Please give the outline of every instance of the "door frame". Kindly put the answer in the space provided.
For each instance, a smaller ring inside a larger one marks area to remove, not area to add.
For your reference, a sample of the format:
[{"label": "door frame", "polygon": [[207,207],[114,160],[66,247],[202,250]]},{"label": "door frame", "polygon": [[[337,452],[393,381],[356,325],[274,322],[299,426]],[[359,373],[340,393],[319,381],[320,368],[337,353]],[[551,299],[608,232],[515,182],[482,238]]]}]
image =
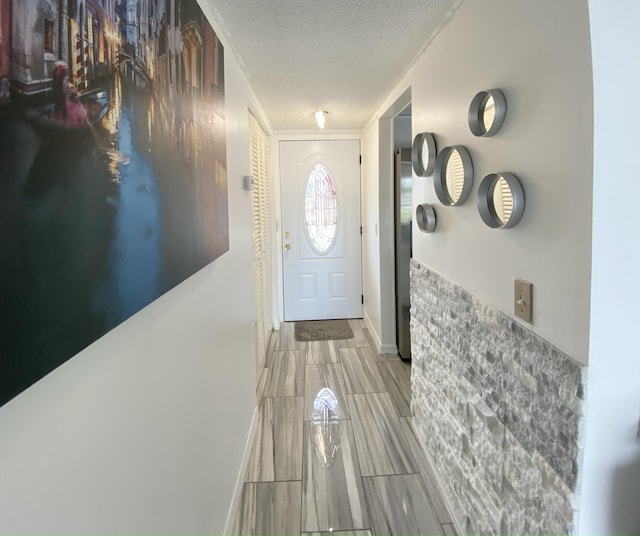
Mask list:
[{"label": "door frame", "polygon": [[394,134],[393,124],[395,117],[403,111],[412,101],[411,87],[408,87],[395,101],[378,120],[379,178],[379,252],[380,278],[379,282],[381,331],[379,352],[397,354],[396,337],[396,315],[395,306],[396,300],[395,277],[395,256],[390,256],[385,252],[394,251],[395,243],[394,202]]},{"label": "door frame", "polygon": [[[274,273],[274,287],[273,291],[274,301],[274,320],[275,328],[279,329],[280,323],[284,321],[284,274],[282,258],[282,250],[283,246],[281,229],[282,217],[281,190],[281,177],[279,147],[281,141],[323,141],[346,140],[358,140],[362,151],[362,132],[357,130],[349,131],[336,131],[326,130],[321,133],[314,131],[276,131],[272,137],[271,154],[271,166],[274,188],[273,208],[276,216],[273,232],[275,236],[273,260],[276,264]],[[360,202],[361,210],[360,214],[362,219],[362,172],[360,172]],[[360,270],[362,271],[362,258]]]}]

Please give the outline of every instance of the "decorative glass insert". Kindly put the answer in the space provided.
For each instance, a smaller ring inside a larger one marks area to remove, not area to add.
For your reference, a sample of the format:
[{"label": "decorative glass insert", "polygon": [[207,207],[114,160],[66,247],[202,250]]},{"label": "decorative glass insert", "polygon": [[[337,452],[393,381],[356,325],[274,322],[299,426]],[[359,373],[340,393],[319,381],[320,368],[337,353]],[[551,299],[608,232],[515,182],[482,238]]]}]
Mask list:
[{"label": "decorative glass insert", "polygon": [[319,254],[326,254],[333,244],[336,235],[337,223],[337,202],[335,188],[327,167],[318,163],[311,172],[307,184],[305,198],[305,228],[312,247]]}]

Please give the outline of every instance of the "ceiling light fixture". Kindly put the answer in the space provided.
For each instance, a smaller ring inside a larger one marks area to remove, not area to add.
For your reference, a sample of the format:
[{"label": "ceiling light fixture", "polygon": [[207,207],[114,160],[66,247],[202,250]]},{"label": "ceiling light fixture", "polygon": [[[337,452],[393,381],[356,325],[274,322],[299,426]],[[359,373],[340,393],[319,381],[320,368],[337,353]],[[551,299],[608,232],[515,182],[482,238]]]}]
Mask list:
[{"label": "ceiling light fixture", "polygon": [[326,117],[328,114],[328,112],[319,110],[314,113],[315,118],[319,128],[323,129],[325,127]]}]

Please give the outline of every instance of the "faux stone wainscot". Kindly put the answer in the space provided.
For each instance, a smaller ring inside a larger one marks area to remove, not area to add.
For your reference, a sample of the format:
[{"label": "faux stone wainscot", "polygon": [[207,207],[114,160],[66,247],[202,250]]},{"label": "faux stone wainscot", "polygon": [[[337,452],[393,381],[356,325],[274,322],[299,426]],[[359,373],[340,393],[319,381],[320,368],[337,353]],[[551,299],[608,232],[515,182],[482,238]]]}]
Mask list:
[{"label": "faux stone wainscot", "polygon": [[416,261],[412,259],[411,278],[412,381],[414,424],[422,445],[433,460],[461,529],[468,534],[567,534],[573,531],[573,504],[579,461],[578,439],[583,403],[583,369],[568,356],[522,325]]}]

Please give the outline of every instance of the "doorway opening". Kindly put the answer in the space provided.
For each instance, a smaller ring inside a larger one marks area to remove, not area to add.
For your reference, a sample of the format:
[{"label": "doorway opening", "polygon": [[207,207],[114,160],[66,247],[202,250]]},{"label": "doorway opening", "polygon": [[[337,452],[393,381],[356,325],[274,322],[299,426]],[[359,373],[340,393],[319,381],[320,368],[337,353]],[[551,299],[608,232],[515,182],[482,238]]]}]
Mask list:
[{"label": "doorway opening", "polygon": [[393,120],[394,169],[394,237],[395,274],[396,343],[399,357],[404,360],[411,360],[410,312],[410,260],[412,256],[412,216],[413,212],[412,189],[411,140],[412,136],[411,115],[411,105],[407,105]]},{"label": "doorway opening", "polygon": [[[410,86],[395,101],[380,118],[378,122],[379,132],[378,146],[379,150],[379,180],[378,184],[379,214],[379,259],[380,273],[379,277],[380,293],[380,353],[398,354],[396,331],[396,290],[395,286],[396,276],[395,255],[388,255],[395,250],[394,199],[394,153],[395,149],[394,132],[394,121],[405,109],[410,115],[411,93]],[[406,142],[411,146],[411,127]],[[407,136],[405,128],[403,136]]]}]

